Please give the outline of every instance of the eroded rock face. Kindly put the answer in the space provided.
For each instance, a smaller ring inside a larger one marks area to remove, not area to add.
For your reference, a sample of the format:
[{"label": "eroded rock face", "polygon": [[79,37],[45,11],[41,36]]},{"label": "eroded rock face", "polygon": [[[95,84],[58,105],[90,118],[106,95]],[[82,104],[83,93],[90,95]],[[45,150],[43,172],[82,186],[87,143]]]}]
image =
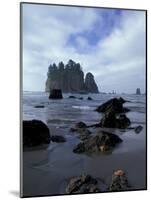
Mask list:
[{"label": "eroded rock face", "polygon": [[49,99],[62,99],[63,98],[62,93],[63,92],[59,89],[54,89],[50,91]]},{"label": "eroded rock face", "polygon": [[114,174],[113,172],[111,183],[109,189],[111,191],[124,191],[129,189],[130,188],[128,182],[125,172],[122,170],[116,170],[118,171],[114,171]]},{"label": "eroded rock face", "polygon": [[87,93],[89,92],[98,93],[97,85],[96,84],[93,76],[90,72],[91,75],[86,76],[85,82],[84,79],[84,74],[83,72],[80,64],[73,61],[74,60],[69,60],[67,64],[65,66],[63,62],[59,62],[58,67],[55,63],[49,66],[47,76],[46,85],[46,89],[45,87],[46,92],[49,92],[54,89],[61,89],[63,93]]},{"label": "eroded rock face", "polygon": [[122,138],[121,140],[117,135],[110,133],[102,131],[98,133],[94,136],[89,136],[87,139],[82,142],[79,143],[73,150],[74,153],[89,153],[100,152],[104,152],[110,150],[115,147],[118,143],[122,142]]},{"label": "eroded rock face", "polygon": [[32,120],[30,121],[23,121],[23,146],[24,148],[29,147],[33,147],[45,144],[49,144],[50,142],[50,136],[49,129],[46,124],[45,125],[42,121],[36,120]]},{"label": "eroded rock face", "polygon": [[93,74],[89,72],[89,73],[86,74],[85,80],[85,84],[86,90],[90,93],[98,93],[99,92],[98,89],[96,82],[95,82]]},{"label": "eroded rock face", "polygon": [[70,181],[66,189],[66,193],[69,194],[77,194],[92,193],[100,192],[100,189],[98,189],[97,184],[97,180],[93,178],[89,175],[84,175],[77,177],[73,177]]}]

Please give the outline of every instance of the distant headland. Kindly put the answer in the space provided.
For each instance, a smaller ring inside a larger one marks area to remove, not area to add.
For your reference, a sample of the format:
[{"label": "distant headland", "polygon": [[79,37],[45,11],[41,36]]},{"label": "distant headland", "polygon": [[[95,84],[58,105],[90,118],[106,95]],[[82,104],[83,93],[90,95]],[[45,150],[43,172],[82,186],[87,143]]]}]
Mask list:
[{"label": "distant headland", "polygon": [[65,93],[99,93],[98,87],[95,81],[94,77],[92,73],[88,72],[84,78],[84,73],[82,70],[80,63],[77,63],[72,60],[69,60],[67,64],[65,64],[62,62],[61,61],[58,65],[58,67],[55,63],[49,66],[47,76],[45,91],[48,92],[49,92],[54,89],[60,89]]}]

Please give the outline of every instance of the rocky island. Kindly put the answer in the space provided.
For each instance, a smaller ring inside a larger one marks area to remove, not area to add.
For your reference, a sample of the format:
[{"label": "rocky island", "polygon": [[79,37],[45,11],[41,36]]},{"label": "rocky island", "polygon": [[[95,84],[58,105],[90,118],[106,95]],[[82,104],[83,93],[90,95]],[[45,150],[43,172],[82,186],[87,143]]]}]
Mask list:
[{"label": "rocky island", "polygon": [[55,63],[49,66],[47,76],[45,91],[48,92],[49,92],[54,89],[60,89],[65,93],[99,93],[98,87],[95,81],[93,74],[89,72],[86,75],[84,79],[84,73],[82,70],[80,63],[77,63],[70,59],[66,65],[62,62],[61,61],[58,65],[58,67]]}]

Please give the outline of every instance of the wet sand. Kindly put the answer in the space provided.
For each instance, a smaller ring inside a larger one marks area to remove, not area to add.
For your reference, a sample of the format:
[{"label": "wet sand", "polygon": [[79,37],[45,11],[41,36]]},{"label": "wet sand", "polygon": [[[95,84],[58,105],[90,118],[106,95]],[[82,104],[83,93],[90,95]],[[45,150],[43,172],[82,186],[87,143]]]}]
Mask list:
[{"label": "wet sand", "polygon": [[[101,181],[100,187],[103,193],[110,184],[112,174],[114,170],[121,169],[125,171],[130,185],[131,185],[131,190],[140,190],[146,189],[146,154],[145,149],[136,147],[140,144],[137,140],[134,142],[132,138],[132,145],[126,143],[126,141],[121,144],[112,152],[104,154],[93,154],[89,155],[83,154],[76,154],[72,152],[74,145],[80,141],[77,139],[77,135],[71,137],[70,133],[67,138],[67,142],[63,143],[51,143],[48,149],[44,150],[25,151],[23,154],[23,172],[24,177],[23,181],[24,189],[24,196],[33,196],[50,195],[54,195],[65,194],[65,189],[70,178],[74,176],[78,176],[84,173],[89,174]],[[127,134],[134,134],[130,136],[133,138],[140,137],[140,135],[136,135],[132,130]],[[143,130],[140,134],[144,134]],[[122,138],[126,136],[123,134]]]}]

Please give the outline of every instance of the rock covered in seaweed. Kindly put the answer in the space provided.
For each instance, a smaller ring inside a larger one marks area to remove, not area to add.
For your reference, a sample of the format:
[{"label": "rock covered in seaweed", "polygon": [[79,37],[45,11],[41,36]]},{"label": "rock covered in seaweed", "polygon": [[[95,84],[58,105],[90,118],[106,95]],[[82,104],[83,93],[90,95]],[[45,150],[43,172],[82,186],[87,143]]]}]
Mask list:
[{"label": "rock covered in seaweed", "polygon": [[69,194],[76,194],[93,193],[100,192],[100,190],[97,186],[97,180],[92,177],[89,175],[82,175],[80,176],[71,178],[71,179],[68,184],[66,188],[66,193]]},{"label": "rock covered in seaweed", "polygon": [[116,146],[117,144],[122,142],[122,138],[121,140],[117,135],[110,133],[102,131],[101,131],[94,136],[90,136],[85,140],[84,141],[79,143],[73,150],[74,153],[89,153],[104,152],[110,150]]}]

